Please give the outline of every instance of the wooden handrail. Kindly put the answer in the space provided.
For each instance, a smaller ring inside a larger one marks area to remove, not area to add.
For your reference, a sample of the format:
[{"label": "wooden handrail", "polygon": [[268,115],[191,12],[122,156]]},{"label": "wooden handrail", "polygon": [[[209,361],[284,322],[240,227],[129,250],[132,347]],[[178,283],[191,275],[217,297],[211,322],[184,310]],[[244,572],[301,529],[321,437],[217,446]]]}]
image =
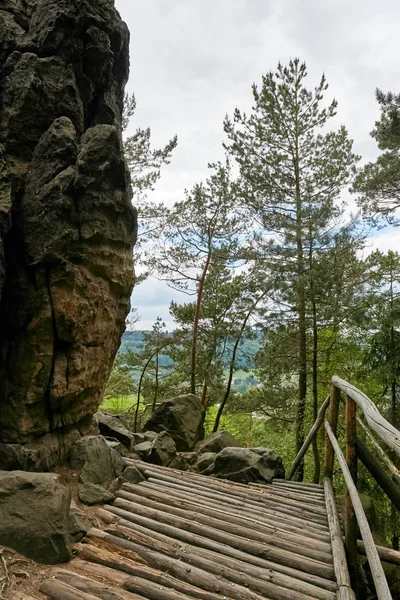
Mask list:
[{"label": "wooden handrail", "polygon": [[332,384],[339,389],[346,393],[346,395],[353,399],[362,410],[368,424],[385,443],[400,457],[400,432],[382,416],[374,403],[361,391],[341,378],[334,376],[332,379]]},{"label": "wooden handrail", "polygon": [[[325,424],[327,436],[326,441],[324,472],[325,482],[332,480],[334,459],[336,453],[346,484],[345,507],[344,521],[345,527],[345,544],[352,582],[358,588],[358,553],[361,543],[367,556],[379,600],[391,600],[391,596],[378,554],[357,490],[357,454],[395,506],[399,507],[400,499],[399,472],[356,414],[357,406],[361,409],[368,425],[396,455],[400,457],[400,432],[382,416],[374,403],[361,391],[341,378],[333,376],[330,395],[321,406],[316,420],[287,474],[286,479],[292,479],[324,420],[324,416],[329,406],[329,417]],[[341,391],[346,395],[346,459],[342,454],[336,437]],[[366,447],[357,437],[357,422],[361,423],[374,447],[390,470],[392,478],[388,476]],[[346,585],[342,585],[342,598],[347,598],[348,594]],[[357,541],[357,531],[359,527],[364,543]],[[325,490],[330,487],[325,484]],[[331,504],[327,503],[327,509]]]},{"label": "wooden handrail", "polygon": [[342,453],[336,438],[328,422],[325,420],[325,428],[336,455],[342,471],[357,519],[358,524],[363,541],[378,599],[379,600],[392,600],[392,596],[388,586],[378,553],[376,549],[373,537],[356,487],[351,476],[346,460]]}]

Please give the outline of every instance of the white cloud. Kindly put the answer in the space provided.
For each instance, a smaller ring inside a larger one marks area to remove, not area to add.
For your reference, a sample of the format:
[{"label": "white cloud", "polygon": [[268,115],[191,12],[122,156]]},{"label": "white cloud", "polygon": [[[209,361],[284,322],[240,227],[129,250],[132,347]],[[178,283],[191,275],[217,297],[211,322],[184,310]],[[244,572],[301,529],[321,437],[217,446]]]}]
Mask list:
[{"label": "white cloud", "polygon": [[[251,83],[260,81],[262,73],[274,69],[278,61],[286,62],[291,57],[298,56],[307,62],[311,85],[315,84],[324,70],[330,85],[328,97],[336,97],[339,102],[337,122],[344,122],[355,141],[355,149],[366,160],[373,160],[376,155],[376,146],[369,134],[379,113],[374,96],[375,87],[399,92],[400,66],[398,59],[398,24],[400,20],[400,4],[395,0],[378,3],[374,0],[229,0],[116,0],[116,5],[131,30],[131,76],[128,89],[136,94],[138,106],[134,124],[151,127],[155,145],[161,146],[177,132],[179,140],[178,146],[153,195],[153,199],[171,203],[182,198],[184,189],[207,176],[207,163],[222,158],[223,118],[237,106],[244,110],[251,107]],[[150,285],[134,290],[133,303],[146,318],[141,324],[154,321],[162,306],[166,315],[173,291]],[[382,249],[399,249],[397,231],[381,232],[370,243]]]}]

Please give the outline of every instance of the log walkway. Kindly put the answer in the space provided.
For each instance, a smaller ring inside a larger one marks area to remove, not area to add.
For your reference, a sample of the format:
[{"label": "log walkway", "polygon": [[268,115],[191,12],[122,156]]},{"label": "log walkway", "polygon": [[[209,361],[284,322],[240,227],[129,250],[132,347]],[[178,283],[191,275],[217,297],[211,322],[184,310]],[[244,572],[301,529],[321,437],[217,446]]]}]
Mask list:
[{"label": "log walkway", "polygon": [[55,569],[53,578],[45,581],[41,588],[42,595],[53,600],[301,600],[328,600],[352,598],[335,499],[329,481],[324,486],[276,479],[271,485],[244,485],[125,459],[126,465],[136,465],[146,477],[140,484],[123,484],[114,503],[98,509],[99,528],[90,530],[84,542],[75,546],[76,558],[64,567]]}]

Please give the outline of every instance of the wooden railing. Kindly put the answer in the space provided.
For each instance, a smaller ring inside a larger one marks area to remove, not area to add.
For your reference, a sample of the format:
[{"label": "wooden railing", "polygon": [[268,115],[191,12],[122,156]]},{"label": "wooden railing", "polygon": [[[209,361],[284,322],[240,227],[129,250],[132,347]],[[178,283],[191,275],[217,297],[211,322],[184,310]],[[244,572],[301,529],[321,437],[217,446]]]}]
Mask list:
[{"label": "wooden railing", "polygon": [[[362,392],[344,380],[334,375],[330,394],[321,406],[316,420],[285,478],[292,479],[323,422],[326,430],[326,440],[324,466],[324,486],[327,499],[327,510],[331,533],[335,570],[339,587],[337,597],[344,600],[354,598],[344,571],[341,567],[343,560],[343,544],[331,483],[333,472],[335,454],[339,463],[346,485],[344,513],[345,547],[349,569],[353,584],[357,587],[358,555],[361,542],[357,540],[358,528],[361,534],[363,550],[367,556],[378,600],[391,600],[392,598],[381,563],[380,554],[384,559],[385,549],[376,546],[357,490],[357,459],[359,458],[396,507],[400,511],[400,474],[396,467],[357,415],[357,408],[361,410],[368,425],[395,454],[400,458],[400,432],[382,416],[374,403]],[[345,394],[345,411],[346,457],[342,453],[337,438],[338,419],[342,393]],[[371,442],[391,474],[388,475],[361,440],[357,438],[357,422],[365,430]],[[328,420],[323,421],[329,406]]]}]

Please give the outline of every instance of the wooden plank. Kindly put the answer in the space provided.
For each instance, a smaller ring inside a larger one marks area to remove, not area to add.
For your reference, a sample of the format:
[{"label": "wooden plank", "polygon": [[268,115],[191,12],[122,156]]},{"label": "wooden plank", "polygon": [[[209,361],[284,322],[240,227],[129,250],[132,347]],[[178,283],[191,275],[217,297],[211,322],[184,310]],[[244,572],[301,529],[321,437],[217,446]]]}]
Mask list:
[{"label": "wooden plank", "polygon": [[[99,509],[97,514],[107,523],[116,524],[114,534],[119,535],[118,531],[122,529],[129,529],[134,539],[139,543],[179,559],[183,555],[186,562],[191,557],[199,556],[210,560],[214,563],[226,566],[230,566],[240,572],[248,567],[255,568],[259,578],[274,582],[278,585],[295,589],[308,593],[308,589],[300,586],[304,582],[318,588],[331,591],[336,590],[336,583],[330,580],[301,571],[289,566],[282,565],[250,555],[225,545],[216,543],[211,546],[207,544],[203,547],[173,538],[132,522],[126,520],[107,510]],[[319,598],[318,594],[314,593],[315,597]],[[254,571],[250,574],[254,577]]]},{"label": "wooden plank", "polygon": [[281,502],[280,499],[268,497],[250,497],[241,493],[231,493],[233,494],[224,493],[210,485],[206,490],[200,485],[181,480],[177,480],[166,475],[148,470],[146,474],[148,481],[153,482],[159,480],[171,485],[175,488],[180,487],[200,495],[209,495],[210,493],[227,502],[231,502],[234,500],[243,505],[243,502],[259,510],[263,507],[271,509],[290,516],[293,515],[294,508],[297,516],[321,525],[327,529],[326,514],[324,510],[318,507],[314,507],[302,506],[301,503],[291,502],[290,504]]},{"label": "wooden plank", "polygon": [[374,403],[362,392],[341,378],[334,376],[332,380],[333,385],[345,392],[349,397],[353,399],[362,410],[368,424],[375,433],[400,457],[400,432],[382,416]]},{"label": "wooden plank", "polygon": [[386,453],[371,433],[360,417],[357,417],[357,421],[364,431],[367,437],[379,455],[386,465],[390,472],[393,480],[400,487],[400,473],[394,464],[387,455]]},{"label": "wooden plank", "polygon": [[308,548],[315,548],[330,553],[331,547],[329,542],[315,539],[309,537],[303,533],[299,533],[293,528],[287,527],[284,529],[274,524],[262,522],[257,517],[253,518],[238,510],[236,513],[222,505],[200,503],[196,500],[187,500],[178,498],[170,494],[149,489],[143,486],[135,485],[131,485],[127,490],[125,486],[118,492],[118,496],[124,497],[123,493],[134,494],[138,502],[141,497],[141,502],[146,504],[148,500],[153,500],[168,506],[171,508],[176,507],[189,511],[196,511],[196,513],[216,518],[231,523],[241,525],[247,528],[247,531],[255,531],[260,535],[272,535],[285,540],[289,537],[296,544]]},{"label": "wooden plank", "polygon": [[237,518],[233,524],[231,520],[226,521],[217,517],[216,512],[212,517],[210,514],[204,515],[198,510],[185,510],[167,504],[163,504],[147,498],[145,499],[132,493],[121,490],[118,494],[114,505],[132,512],[137,512],[137,505],[143,505],[146,509],[150,508],[190,520],[193,523],[197,523],[248,539],[298,553],[319,560],[330,563],[331,559],[331,554],[326,549],[322,550],[318,548],[302,545],[294,536],[289,538],[246,527]]},{"label": "wooden plank", "polygon": [[350,577],[347,566],[347,562],[338,512],[335,498],[331,482],[329,478],[324,478],[324,484],[326,504],[329,525],[331,537],[334,569],[339,589],[338,596],[341,600],[355,600],[355,595],[351,588],[351,584]]},{"label": "wooden plank", "polygon": [[[281,528],[286,529],[290,529],[295,528],[296,531],[305,535],[326,541],[330,539],[329,534],[328,527],[311,521],[300,518],[295,515],[282,514],[281,512],[265,507],[261,509],[244,501],[239,501],[234,498],[222,498],[217,494],[204,491],[202,493],[189,490],[185,488],[180,488],[169,483],[155,480],[155,482],[147,481],[138,484],[144,488],[167,493],[175,497],[206,504],[208,506],[215,506],[227,511],[231,511],[235,514],[241,513],[245,516],[256,519],[266,524],[274,523]],[[128,486],[124,484],[123,488],[128,490]]]},{"label": "wooden plank", "polygon": [[325,422],[325,427],[328,435],[337,457],[348,488],[360,530],[365,546],[371,572],[375,586],[378,600],[392,600],[392,598],[386,579],[375,545],[364,510],[355,485],[352,479],[345,460],[337,441],[328,422]]},{"label": "wooden plank", "polygon": [[225,545],[251,555],[277,563],[293,567],[329,579],[333,579],[334,574],[332,565],[303,556],[265,544],[262,544],[233,535],[195,524],[191,524],[189,520],[184,520],[149,509],[146,516],[135,514],[114,506],[110,506],[109,511],[127,520],[144,526],[157,532],[163,533],[171,537],[196,545],[212,549],[216,548],[215,543]]},{"label": "wooden plank", "polygon": [[313,440],[324,420],[325,413],[329,405],[330,401],[330,396],[328,396],[323,403],[320,408],[318,413],[317,418],[304,442],[286,476],[286,480],[291,480],[296,472]]},{"label": "wooden plank", "polygon": [[[222,577],[217,577],[213,574],[205,571],[187,563],[182,560],[176,560],[170,557],[155,551],[150,550],[133,542],[122,539],[111,534],[97,529],[93,529],[88,532],[88,537],[93,538],[104,539],[124,548],[130,549],[144,557],[147,563],[154,568],[168,571],[170,574],[179,579],[213,593],[220,593],[234,600],[267,600],[272,600],[267,597],[265,598],[241,585],[229,581]],[[154,600],[165,600],[161,597]],[[175,600],[172,596],[170,600]]]},{"label": "wooden plank", "polygon": [[400,511],[400,488],[394,483],[392,479],[384,470],[379,463],[371,453],[361,439],[357,439],[356,444],[357,455],[381,488],[386,494],[397,509]]}]

